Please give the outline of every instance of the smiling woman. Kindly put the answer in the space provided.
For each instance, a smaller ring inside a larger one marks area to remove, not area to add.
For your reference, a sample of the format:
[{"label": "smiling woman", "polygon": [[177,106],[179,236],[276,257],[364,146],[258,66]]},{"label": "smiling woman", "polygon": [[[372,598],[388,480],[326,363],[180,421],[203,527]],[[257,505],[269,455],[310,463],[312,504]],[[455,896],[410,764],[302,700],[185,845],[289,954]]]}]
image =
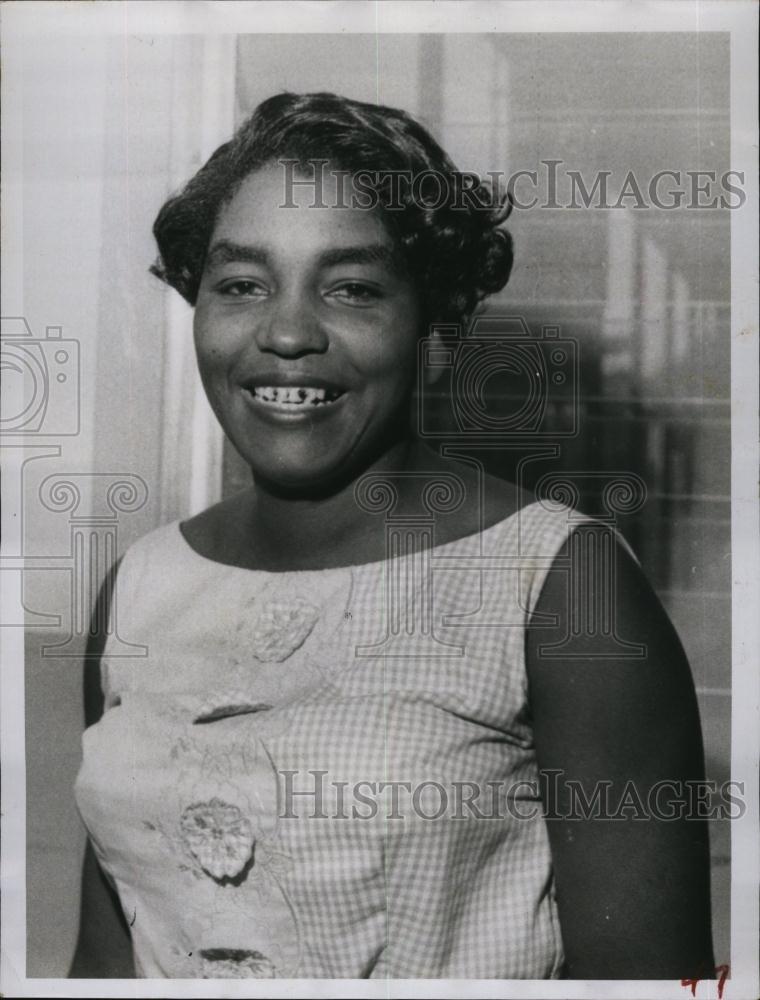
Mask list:
[{"label": "smiling woman", "polygon": [[339,489],[369,466],[378,453],[406,440],[408,419],[401,421],[416,377],[419,306],[414,285],[394,264],[394,243],[378,215],[354,207],[343,210],[311,208],[308,188],[300,189],[295,209],[282,208],[284,175],[281,166],[272,163],[247,178],[220,213],[196,300],[195,339],[201,376],[212,407],[231,441],[252,469],[257,482],[271,490]]},{"label": "smiling woman", "polygon": [[[153,270],[195,306],[195,346],[203,385],[222,428],[251,470],[251,487],[189,520],[158,529],[127,550],[115,582],[121,626],[150,650],[145,662],[127,668],[104,649],[101,706],[91,713],[76,796],[91,838],[84,876],[81,934],[72,976],[123,975],[131,964],[143,976],[333,978],[674,978],[707,974],[712,965],[705,823],[689,809],[672,810],[681,790],[703,777],[701,738],[690,671],[675,634],[631,553],[609,528],[557,502],[545,502],[421,442],[411,420],[415,390],[424,393],[440,376],[441,364],[417,371],[420,342],[443,357],[453,350],[445,331],[468,322],[480,300],[506,283],[512,262],[505,198],[458,171],[430,136],[405,113],[325,94],[281,95],[266,101],[161,212],[154,227],[161,257]],[[601,789],[626,790],[610,814],[596,815]],[[400,173],[446,179],[439,185],[395,184]],[[656,806],[666,785],[672,793],[663,817]],[[599,608],[603,629],[575,627],[593,618]]]}]

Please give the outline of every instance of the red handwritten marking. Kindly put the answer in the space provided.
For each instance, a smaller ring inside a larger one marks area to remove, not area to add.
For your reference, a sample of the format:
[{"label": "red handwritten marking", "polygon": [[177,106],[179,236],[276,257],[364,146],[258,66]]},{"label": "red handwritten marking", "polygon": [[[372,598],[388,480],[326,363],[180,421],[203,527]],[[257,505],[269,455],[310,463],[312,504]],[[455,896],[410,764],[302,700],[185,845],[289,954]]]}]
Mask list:
[{"label": "red handwritten marking", "polygon": [[[728,964],[723,964],[714,968],[714,973],[719,976],[718,980],[717,989],[718,1000],[722,1000],[724,987],[727,978],[729,974],[730,969]],[[692,998],[696,996],[697,985],[702,980],[699,978],[685,978],[680,980],[682,986],[691,988],[691,992]]]},{"label": "red handwritten marking", "polygon": [[723,964],[715,968],[715,973],[721,973],[718,983],[718,996],[719,1000],[722,1000],[724,984],[729,974],[729,964]]},{"label": "red handwritten marking", "polygon": [[696,978],[688,979],[690,978],[681,978],[681,987],[691,986],[691,993],[692,997],[696,997],[696,988],[700,980]]}]

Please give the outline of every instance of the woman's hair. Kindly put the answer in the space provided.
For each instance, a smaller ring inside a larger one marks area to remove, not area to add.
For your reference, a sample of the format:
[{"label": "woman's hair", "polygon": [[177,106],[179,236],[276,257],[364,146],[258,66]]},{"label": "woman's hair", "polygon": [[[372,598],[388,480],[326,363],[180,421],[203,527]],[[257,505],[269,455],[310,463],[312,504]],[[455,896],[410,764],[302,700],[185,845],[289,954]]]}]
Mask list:
[{"label": "woman's hair", "polygon": [[[402,252],[403,263],[421,298],[425,323],[466,323],[480,300],[505,286],[512,266],[512,240],[500,226],[511,210],[510,200],[472,175],[460,173],[429,133],[408,114],[400,110],[354,101],[329,93],[297,95],[284,92],[261,103],[227,143],[223,144],[178,194],[170,198],[161,209],[152,228],[161,255],[150,270],[195,305],[207,250],[220,209],[232,198],[242,181],[257,168],[281,160],[297,161],[302,167],[319,159],[354,176],[363,172],[363,191],[370,190],[388,228]],[[441,180],[434,183],[435,197],[425,197],[425,182],[434,181],[433,173]]]}]

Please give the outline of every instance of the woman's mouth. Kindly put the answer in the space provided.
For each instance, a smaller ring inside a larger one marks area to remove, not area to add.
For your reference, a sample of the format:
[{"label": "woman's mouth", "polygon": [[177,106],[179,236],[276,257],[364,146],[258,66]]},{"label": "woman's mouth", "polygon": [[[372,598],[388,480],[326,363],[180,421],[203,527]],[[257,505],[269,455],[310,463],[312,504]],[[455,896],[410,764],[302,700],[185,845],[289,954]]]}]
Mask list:
[{"label": "woman's mouth", "polygon": [[251,389],[255,398],[263,402],[291,406],[316,406],[335,401],[342,394],[340,391],[322,388],[306,387],[257,386]]},{"label": "woman's mouth", "polygon": [[257,405],[273,413],[290,414],[307,414],[333,405],[345,395],[344,391],[325,387],[303,386],[269,386],[258,385],[246,387],[246,392]]}]

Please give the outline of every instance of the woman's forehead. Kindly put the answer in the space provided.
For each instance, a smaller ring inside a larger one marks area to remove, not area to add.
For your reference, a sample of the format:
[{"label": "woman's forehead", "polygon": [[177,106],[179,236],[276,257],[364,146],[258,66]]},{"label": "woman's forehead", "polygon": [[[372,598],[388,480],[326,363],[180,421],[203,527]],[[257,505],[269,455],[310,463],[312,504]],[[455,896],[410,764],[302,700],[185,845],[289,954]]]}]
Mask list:
[{"label": "woman's forehead", "polygon": [[301,161],[281,159],[265,163],[253,170],[234,186],[234,191],[227,202],[238,201],[242,198],[253,198],[273,203],[284,208],[312,208],[324,211],[334,209],[349,211],[354,208],[371,212],[379,204],[375,193],[368,184],[373,175],[366,171],[350,172],[324,159]]},{"label": "woman's forehead", "polygon": [[247,176],[220,211],[211,241],[210,252],[220,243],[268,245],[275,246],[287,245],[315,249],[366,246],[373,248],[378,262],[382,255],[380,248],[386,248],[386,256],[394,247],[394,241],[378,210],[361,208],[351,196],[356,193],[352,179],[348,176],[337,177],[332,171],[324,171],[322,176],[304,171],[298,176],[281,163],[272,163],[264,166]]}]

